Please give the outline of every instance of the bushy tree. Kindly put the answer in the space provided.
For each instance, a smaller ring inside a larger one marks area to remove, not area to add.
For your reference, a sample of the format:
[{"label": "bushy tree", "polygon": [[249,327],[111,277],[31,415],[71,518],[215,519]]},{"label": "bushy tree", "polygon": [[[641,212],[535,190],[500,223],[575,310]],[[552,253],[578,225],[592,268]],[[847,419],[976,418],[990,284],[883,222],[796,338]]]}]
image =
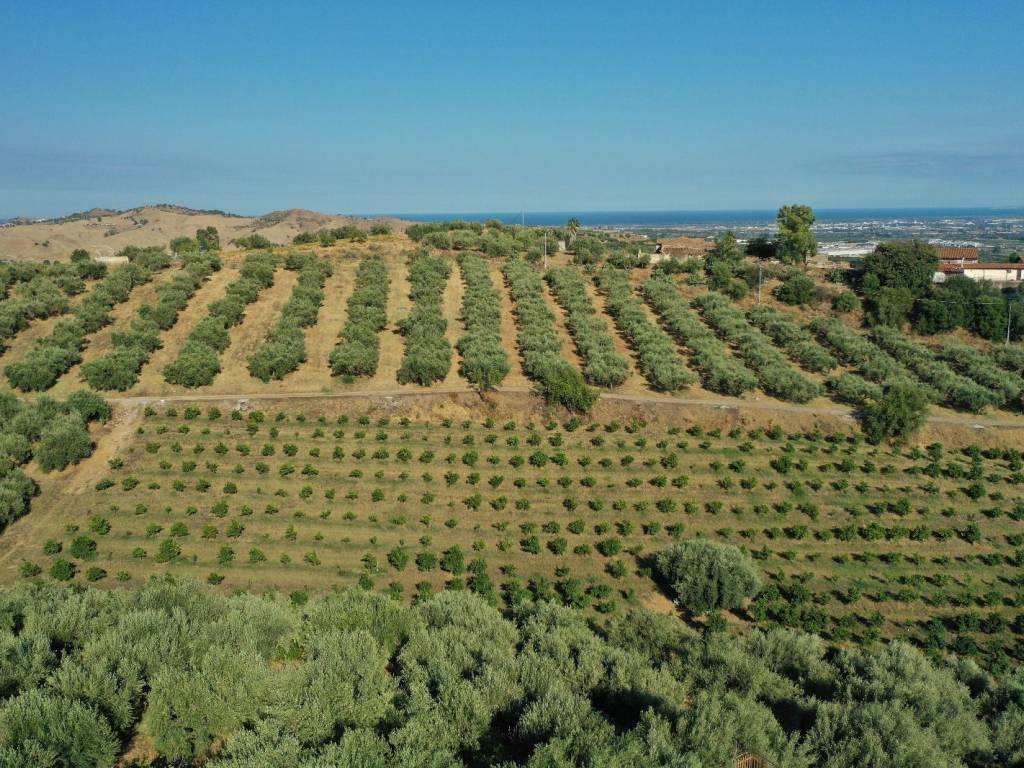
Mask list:
[{"label": "bushy tree", "polygon": [[777,225],[776,254],[779,259],[786,263],[806,265],[810,258],[817,254],[817,242],[811,230],[816,218],[810,206],[804,205],[788,205],[780,208],[777,215]]},{"label": "bushy tree", "polygon": [[44,470],[64,469],[70,464],[77,463],[92,454],[93,443],[84,419],[76,412],[55,417],[42,433],[40,442],[34,453],[37,461]]},{"label": "bushy tree", "polygon": [[199,342],[189,340],[182,348],[177,358],[166,365],[163,372],[165,380],[169,383],[191,388],[207,385],[212,382],[221,369],[219,356],[215,350]]},{"label": "bushy tree", "polygon": [[905,440],[923,424],[927,416],[928,408],[928,399],[920,388],[908,383],[898,382],[885,387],[881,397],[868,403],[864,408],[861,416],[862,428],[869,441],[876,444],[888,440]]},{"label": "bushy tree", "polygon": [[209,226],[205,228],[197,229],[196,233],[195,240],[199,248],[205,251],[216,251],[220,250],[220,242],[218,230],[214,226]]},{"label": "bushy tree", "polygon": [[938,269],[939,259],[934,246],[919,240],[898,240],[879,243],[873,251],[865,256],[862,266],[863,279],[873,276],[877,281],[877,286],[900,289],[907,289],[915,298],[925,293],[930,287],[934,273]]},{"label": "bushy tree", "polygon": [[816,292],[816,286],[813,280],[804,274],[795,273],[786,277],[774,290],[773,294],[778,300],[790,305],[806,305],[814,299]]},{"label": "bushy tree", "polygon": [[108,722],[92,708],[77,700],[32,689],[23,692],[0,705],[0,759],[6,765],[22,767],[67,765],[71,768],[94,768],[98,766],[115,765],[119,752],[119,745]]},{"label": "bushy tree", "polygon": [[716,543],[702,538],[696,538],[673,546],[659,553],[654,560],[660,575],[671,587],[680,605],[697,614],[701,614],[720,609],[733,609],[739,607],[744,599],[755,596],[761,587],[761,581],[750,557],[732,545]]}]

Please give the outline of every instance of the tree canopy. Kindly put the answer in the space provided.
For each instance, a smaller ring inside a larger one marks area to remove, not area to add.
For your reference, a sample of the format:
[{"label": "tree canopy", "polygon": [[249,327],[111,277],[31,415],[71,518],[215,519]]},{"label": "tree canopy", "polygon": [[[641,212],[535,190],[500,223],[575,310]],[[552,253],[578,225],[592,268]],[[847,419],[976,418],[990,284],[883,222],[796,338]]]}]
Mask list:
[{"label": "tree canopy", "polygon": [[919,651],[899,641],[881,649],[827,652],[819,638],[786,630],[695,633],[674,617],[635,611],[615,617],[599,632],[579,612],[542,601],[525,605],[509,619],[471,593],[447,591],[408,607],[379,594],[349,588],[298,607],[266,595],[220,596],[195,583],[163,576],[136,590],[92,590],[31,583],[0,590],[0,643],[7,661],[0,670],[0,764],[28,768],[113,766],[141,733],[154,764],[203,764],[216,768],[358,766],[730,766],[737,750],[754,752],[778,768],[867,766],[976,768],[1016,764],[1024,747],[1024,679],[1019,672],[998,683],[971,663],[932,663]]},{"label": "tree canopy", "polygon": [[866,405],[862,414],[862,427],[869,441],[877,444],[886,440],[902,440],[907,438],[923,424],[927,416],[929,402],[927,396],[918,385],[898,381],[886,387],[880,397]]},{"label": "tree canopy", "polygon": [[739,607],[744,599],[755,596],[761,587],[760,578],[750,558],[737,547],[700,538],[696,538],[673,546],[659,553],[655,560],[659,574],[671,587],[680,605],[700,615],[719,609],[733,609]]},{"label": "tree canopy", "polygon": [[811,225],[815,222],[816,218],[811,207],[806,205],[787,205],[780,208],[777,215],[778,232],[775,249],[777,257],[785,263],[806,265],[809,259],[817,253],[817,242],[811,230]]}]

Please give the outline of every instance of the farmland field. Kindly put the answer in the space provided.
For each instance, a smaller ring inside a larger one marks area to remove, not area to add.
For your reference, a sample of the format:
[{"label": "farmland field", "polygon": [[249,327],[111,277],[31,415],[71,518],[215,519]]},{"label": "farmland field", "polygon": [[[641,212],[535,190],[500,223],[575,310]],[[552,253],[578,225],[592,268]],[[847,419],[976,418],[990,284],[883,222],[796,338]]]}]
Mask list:
[{"label": "farmland field", "polygon": [[[444,589],[469,589],[504,607],[551,598],[600,619],[638,606],[676,612],[656,576],[655,553],[698,536],[740,547],[751,554],[767,585],[748,607],[728,614],[730,622],[801,627],[839,643],[905,636],[930,647],[952,646],[992,663],[1022,652],[1024,589],[1024,474],[1019,443],[1022,367],[1017,348],[984,345],[959,336],[914,340],[857,327],[857,317],[827,310],[829,287],[815,307],[792,308],[771,297],[777,278],[768,278],[762,300],[710,290],[702,278],[646,269],[586,268],[565,253],[552,256],[546,273],[531,259],[417,248],[406,238],[388,237],[372,243],[250,252],[159,267],[74,336],[73,356],[53,370],[19,364],[45,347],[58,319],[34,318],[11,334],[1,362],[19,384],[40,368],[38,389],[59,399],[92,384],[114,404],[114,419],[93,429],[95,453],[51,474],[25,463],[43,491],[0,537],[0,579],[13,582],[27,573],[101,586],[138,585],[161,573],[193,577],[221,590],[310,595],[353,584],[410,602]],[[869,445],[856,428],[852,413],[891,382],[908,382],[927,394],[932,423],[902,448]],[[83,302],[77,295],[60,309],[74,314]]]},{"label": "farmland field", "polygon": [[75,579],[135,583],[162,571],[211,581],[229,590],[322,592],[354,583],[410,598],[427,590],[471,587],[507,604],[546,595],[595,612],[621,611],[631,605],[669,609],[651,577],[649,555],[680,539],[699,535],[747,547],[767,578],[768,587],[741,618],[805,627],[837,640],[905,636],[928,642],[936,633],[996,655],[1017,643],[1024,539],[1024,476],[1019,451],[927,448],[893,451],[871,447],[847,434],[741,427],[708,429],[662,417],[652,421],[513,420],[443,416],[427,419],[369,413],[334,413],[314,407],[241,411],[214,405],[177,403],[136,413],[111,444],[36,502],[28,541],[16,526],[6,534],[18,542],[6,570],[24,558],[47,569],[70,551],[82,553]]}]

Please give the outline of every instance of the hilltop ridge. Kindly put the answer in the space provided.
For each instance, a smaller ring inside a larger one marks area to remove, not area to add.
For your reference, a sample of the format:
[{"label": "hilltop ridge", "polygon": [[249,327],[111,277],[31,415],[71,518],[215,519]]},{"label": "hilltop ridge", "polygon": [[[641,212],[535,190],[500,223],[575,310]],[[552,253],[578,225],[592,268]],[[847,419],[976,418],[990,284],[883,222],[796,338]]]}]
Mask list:
[{"label": "hilltop ridge", "polygon": [[16,217],[0,227],[0,259],[31,260],[63,258],[76,248],[84,248],[97,255],[111,255],[129,245],[162,245],[177,237],[194,235],[197,229],[211,226],[216,227],[226,250],[231,250],[230,240],[258,233],[278,244],[288,244],[299,232],[351,225],[367,229],[375,222],[387,222],[395,232],[403,231],[408,222],[392,218],[368,218],[324,213],[298,208],[272,211],[259,216],[240,215],[219,210],[202,210],[174,204],[162,203],[119,210],[98,207],[52,219],[38,220]]}]

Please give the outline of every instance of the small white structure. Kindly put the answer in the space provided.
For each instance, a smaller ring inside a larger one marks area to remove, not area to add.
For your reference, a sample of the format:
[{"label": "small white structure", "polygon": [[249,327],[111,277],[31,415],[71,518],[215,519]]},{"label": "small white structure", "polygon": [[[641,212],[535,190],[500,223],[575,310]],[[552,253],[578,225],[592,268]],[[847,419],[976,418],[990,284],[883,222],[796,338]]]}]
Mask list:
[{"label": "small white structure", "polygon": [[1024,278],[1024,263],[980,263],[965,264],[963,268],[963,276],[979,281],[1006,282],[1021,282]]},{"label": "small white structure", "polygon": [[949,275],[960,275],[976,281],[984,281],[1000,283],[1017,283],[1024,282],[1024,263],[986,263],[976,262],[959,265],[944,263],[940,264],[939,270],[933,274],[933,282],[938,283],[945,282]]}]

